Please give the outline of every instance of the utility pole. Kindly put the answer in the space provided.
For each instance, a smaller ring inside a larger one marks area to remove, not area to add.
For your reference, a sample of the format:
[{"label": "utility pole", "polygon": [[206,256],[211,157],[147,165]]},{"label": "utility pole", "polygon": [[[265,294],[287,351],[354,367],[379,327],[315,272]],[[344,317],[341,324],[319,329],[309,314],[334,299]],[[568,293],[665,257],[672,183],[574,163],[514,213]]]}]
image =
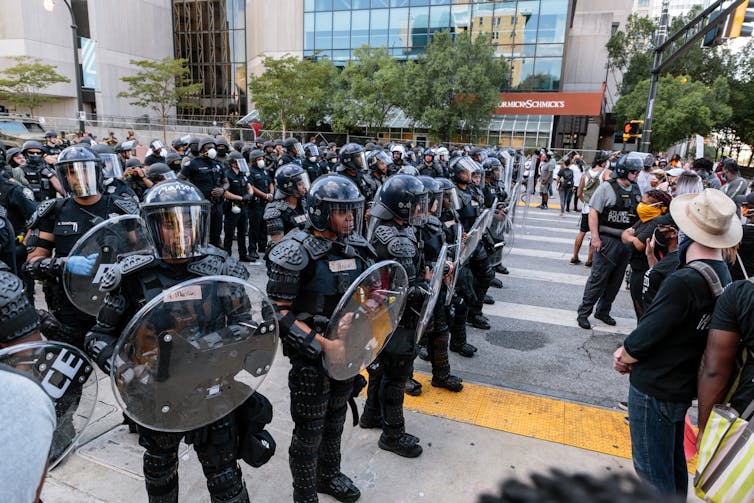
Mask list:
[{"label": "utility pole", "polygon": [[640,151],[650,153],[652,122],[653,113],[659,78],[659,72],[655,72],[662,62],[662,52],[661,48],[667,39],[669,19],[668,11],[669,7],[669,0],[663,0],[659,27],[655,43],[653,68],[650,78],[650,87],[642,134]]}]

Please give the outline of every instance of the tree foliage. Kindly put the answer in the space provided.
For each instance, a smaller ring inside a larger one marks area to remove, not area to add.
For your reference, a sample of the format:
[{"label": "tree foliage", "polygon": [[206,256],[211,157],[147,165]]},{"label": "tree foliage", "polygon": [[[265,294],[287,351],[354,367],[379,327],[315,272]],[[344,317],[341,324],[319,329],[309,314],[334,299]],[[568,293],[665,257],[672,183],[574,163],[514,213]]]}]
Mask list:
[{"label": "tree foliage", "polygon": [[299,59],[291,55],[280,58],[265,57],[263,61],[264,73],[258,76],[251,76],[249,86],[251,97],[260,113],[261,120],[272,128],[281,128],[284,136],[288,129],[316,128],[333,110],[333,101],[334,83],[337,76],[337,69],[329,59],[324,58],[314,61],[307,59]]},{"label": "tree foliage", "polygon": [[426,125],[434,139],[446,141],[462,129],[473,137],[490,117],[496,107],[499,92],[504,88],[509,74],[507,62],[501,58],[495,57],[493,46],[487,34],[473,37],[467,32],[453,35],[446,32],[435,33],[425,55],[420,56],[415,64],[409,64],[407,69],[408,93],[405,100],[404,109],[408,116]]},{"label": "tree foliage", "polygon": [[134,75],[120,78],[128,86],[128,90],[118,93],[118,97],[129,98],[131,105],[150,109],[159,113],[163,131],[163,141],[166,136],[165,124],[167,115],[173,107],[188,108],[199,108],[188,100],[193,96],[197,95],[203,87],[203,83],[192,83],[190,77],[186,59],[174,59],[170,57],[166,57],[159,61],[147,60],[131,60],[130,64],[142,69]]},{"label": "tree foliage", "polygon": [[332,119],[333,127],[343,131],[352,132],[359,123],[364,123],[368,129],[381,128],[385,123],[387,115],[392,109],[400,107],[406,91],[405,67],[389,55],[386,48],[372,48],[364,46],[354,50],[355,59],[347,63],[337,80]]},{"label": "tree foliage", "polygon": [[[670,75],[660,78],[654,109],[652,124],[652,146],[653,150],[664,149],[693,134],[707,135],[716,127],[729,121],[733,113],[729,104],[730,89],[727,80],[720,76],[710,87],[702,82],[692,80],[687,76],[674,77]],[[649,79],[638,83],[630,93],[621,97],[613,111],[619,124],[629,120],[644,118],[647,98],[649,90]]]},{"label": "tree foliage", "polygon": [[16,64],[0,72],[0,99],[15,106],[29,108],[30,114],[34,116],[34,110],[44,103],[56,101],[60,98],[42,94],[43,90],[56,83],[71,82],[68,78],[57,73],[54,65],[44,65],[39,58],[14,57]]}]

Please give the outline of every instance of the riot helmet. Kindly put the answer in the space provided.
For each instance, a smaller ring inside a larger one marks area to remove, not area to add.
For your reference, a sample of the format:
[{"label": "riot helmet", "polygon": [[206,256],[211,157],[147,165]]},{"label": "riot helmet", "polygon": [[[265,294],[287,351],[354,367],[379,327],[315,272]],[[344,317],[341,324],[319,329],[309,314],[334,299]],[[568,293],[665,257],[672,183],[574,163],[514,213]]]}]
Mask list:
[{"label": "riot helmet", "polygon": [[626,155],[619,157],[612,174],[612,178],[628,179],[628,174],[632,172],[635,173],[639,173],[643,168],[643,161],[638,157],[633,157]]},{"label": "riot helmet", "polygon": [[417,178],[421,181],[428,193],[428,215],[437,215],[441,210],[443,195],[443,191],[439,183],[432,177],[424,175],[421,175]]},{"label": "riot helmet", "polygon": [[249,168],[246,159],[242,155],[242,154],[236,151],[231,151],[228,155],[228,160],[231,167],[235,163],[238,167],[240,172],[244,174],[249,174]]},{"label": "riot helmet", "polygon": [[198,151],[202,156],[207,157],[213,159],[217,156],[216,143],[215,139],[210,137],[204,137],[198,144]]},{"label": "riot helmet", "polygon": [[46,140],[47,139],[52,138],[57,138],[57,132],[53,130],[49,130],[47,131],[46,131],[44,136]]},{"label": "riot helmet", "polygon": [[172,169],[165,163],[157,162],[150,165],[147,171],[147,178],[155,184],[168,180],[175,180],[177,179],[176,175]]},{"label": "riot helmet", "polygon": [[193,184],[180,180],[168,180],[155,185],[146,192],[142,206],[142,215],[154,243],[158,258],[173,259],[184,259],[202,255],[201,250],[207,245],[210,213],[210,204]]},{"label": "riot helmet", "polygon": [[454,157],[450,164],[450,168],[452,173],[453,179],[456,183],[464,183],[466,184],[471,182],[473,173],[479,170],[481,166],[468,156],[464,156],[460,157]]},{"label": "riot helmet", "polygon": [[183,137],[179,137],[179,138],[174,139],[171,143],[172,148],[177,151],[178,150],[185,147],[186,145],[185,141]]},{"label": "riot helmet", "polygon": [[417,168],[411,165],[405,165],[400,168],[397,172],[399,174],[403,174],[411,176],[419,176],[420,172]]},{"label": "riot helmet", "polygon": [[285,150],[294,157],[303,158],[305,154],[304,150],[300,142],[295,138],[287,138],[282,144]]},{"label": "riot helmet", "polygon": [[611,156],[610,152],[602,150],[596,153],[593,163],[593,167],[596,167],[604,163],[608,162]]},{"label": "riot helmet", "polygon": [[439,157],[440,162],[447,162],[449,159],[450,155],[448,149],[445,147],[438,147],[436,153],[437,153],[437,157]]},{"label": "riot helmet", "polygon": [[222,137],[216,139],[215,144],[216,151],[218,157],[224,157],[231,151],[230,146],[226,139]]},{"label": "riot helmet", "polygon": [[102,163],[102,177],[105,179],[117,178],[122,179],[124,172],[120,160],[120,156],[117,155],[111,147],[106,144],[96,144],[91,147],[91,150],[97,154]]},{"label": "riot helmet", "polygon": [[379,172],[384,175],[387,175],[390,163],[392,165],[392,161],[389,155],[381,150],[373,150],[368,154],[367,159],[367,163],[369,170],[375,172]]},{"label": "riot helmet", "polygon": [[443,193],[442,208],[446,210],[453,210],[457,211],[461,209],[462,206],[457,193],[456,186],[448,179],[443,177],[439,177],[435,179],[440,186]]},{"label": "riot helmet", "polygon": [[42,144],[39,141],[31,140],[24,143],[21,148],[23,154],[26,159],[30,164],[41,163],[45,155],[45,150]]},{"label": "riot helmet", "polygon": [[275,148],[275,143],[269,140],[264,142],[263,147],[262,147],[265,153],[268,154],[273,152]]},{"label": "riot helmet", "polygon": [[431,158],[430,159],[429,162],[434,162],[435,156],[436,156],[436,152],[433,148],[429,148],[425,150],[424,149],[423,155],[424,161],[427,162],[427,157]]},{"label": "riot helmet", "polygon": [[281,199],[287,196],[294,196],[297,198],[303,198],[307,193],[310,187],[309,177],[305,169],[299,165],[294,163],[290,163],[282,166],[275,173],[276,190],[275,199]]},{"label": "riot helmet", "polygon": [[199,147],[199,143],[201,139],[197,137],[190,137],[187,144],[189,149],[190,153],[195,157],[199,156],[200,152]]},{"label": "riot helmet", "polygon": [[[20,148],[14,148],[8,149],[6,154],[7,162],[12,168],[18,167],[24,164],[26,161]],[[17,159],[16,156],[20,156]]]},{"label": "riot helmet", "polygon": [[173,152],[168,152],[165,158],[165,163],[170,167],[173,172],[178,173],[181,169],[181,157],[179,153]]},{"label": "riot helmet", "polygon": [[486,177],[493,181],[498,181],[502,179],[502,164],[497,157],[487,157],[482,164]]},{"label": "riot helmet", "polygon": [[303,146],[304,154],[307,160],[311,162],[315,162],[320,155],[319,149],[314,143],[308,143]]},{"label": "riot helmet", "polygon": [[348,143],[341,148],[339,156],[340,164],[337,171],[341,172],[350,169],[357,172],[364,170],[367,166],[365,153],[363,148],[361,145],[354,143]]},{"label": "riot helmet", "polygon": [[114,151],[117,155],[118,153],[122,158],[126,159],[130,158],[132,152],[136,147],[136,143],[133,139],[128,141],[121,142],[115,145]]},{"label": "riot helmet", "polygon": [[102,180],[101,160],[90,148],[78,145],[74,145],[63,150],[58,156],[55,166],[57,175],[66,193],[76,197],[87,197],[99,194]]},{"label": "riot helmet", "polygon": [[352,234],[360,234],[363,218],[365,199],[354,182],[345,176],[334,174],[327,174],[320,177],[313,183],[306,196],[308,217],[309,221],[314,229],[321,231],[330,230],[340,236],[346,236]]},{"label": "riot helmet", "polygon": [[243,149],[245,145],[243,141],[241,140],[237,140],[232,142],[232,148],[236,151],[240,153]]},{"label": "riot helmet", "polygon": [[247,155],[247,161],[251,166],[255,166],[260,169],[265,169],[266,165],[264,158],[265,154],[263,150],[259,149],[255,149],[249,151]]},{"label": "riot helmet", "polygon": [[406,151],[403,146],[399,144],[394,144],[396,145],[391,146],[390,150],[394,165],[395,164],[401,164],[406,157]]},{"label": "riot helmet", "polygon": [[428,198],[428,192],[422,182],[415,176],[396,174],[385,181],[376,195],[369,216],[385,220],[401,219],[405,224],[414,225],[420,225],[424,223],[427,214]]}]

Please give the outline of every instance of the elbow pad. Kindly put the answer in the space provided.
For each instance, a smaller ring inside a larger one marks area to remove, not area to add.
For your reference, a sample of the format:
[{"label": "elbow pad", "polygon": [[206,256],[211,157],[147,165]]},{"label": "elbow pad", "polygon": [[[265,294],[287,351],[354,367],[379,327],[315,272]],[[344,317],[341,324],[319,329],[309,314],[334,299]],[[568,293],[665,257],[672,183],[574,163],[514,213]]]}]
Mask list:
[{"label": "elbow pad", "polygon": [[39,280],[50,279],[55,279],[59,278],[63,270],[65,263],[63,258],[44,258],[31,263],[25,263],[22,270],[28,277]]},{"label": "elbow pad", "polygon": [[294,349],[304,354],[310,358],[314,358],[320,355],[322,351],[320,343],[316,341],[315,336],[317,332],[314,328],[307,332],[295,324],[297,317],[290,309],[286,315],[281,315],[280,310],[276,310],[276,318],[279,325],[280,337]]}]

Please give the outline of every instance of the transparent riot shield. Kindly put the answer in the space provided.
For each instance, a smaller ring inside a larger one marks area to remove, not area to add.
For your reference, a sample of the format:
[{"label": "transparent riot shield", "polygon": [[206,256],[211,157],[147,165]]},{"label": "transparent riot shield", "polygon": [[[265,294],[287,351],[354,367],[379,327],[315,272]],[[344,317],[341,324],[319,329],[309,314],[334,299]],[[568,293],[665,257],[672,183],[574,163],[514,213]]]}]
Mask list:
[{"label": "transparent riot shield", "polygon": [[130,321],[116,345],[111,373],[114,394],[127,415],[141,425],[160,431],[188,431],[208,424],[228,414],[250,397],[265,378],[272,364],[278,345],[278,332],[272,303],[261,291],[246,281],[229,276],[209,276],[190,280],[170,288],[147,303]]},{"label": "transparent riot shield", "polygon": [[121,215],[99,223],[82,236],[68,254],[69,260],[73,257],[83,257],[91,262],[86,270],[66,268],[63,273],[63,286],[70,301],[79,310],[92,316],[96,316],[104,298],[104,293],[99,290],[99,286],[106,272],[115,265],[119,257],[136,252],[153,253],[154,248],[143,220],[135,215]]},{"label": "transparent riot shield", "polygon": [[422,308],[416,334],[416,342],[420,340],[430,323],[437,301],[440,295],[446,262],[448,249],[448,245],[444,244],[439,253],[432,273],[432,277],[430,281],[428,294],[425,298]]},{"label": "transparent riot shield", "polygon": [[97,399],[97,381],[92,362],[82,351],[71,345],[54,341],[38,341],[11,346],[0,350],[0,363],[16,369],[40,384],[53,401],[55,409],[57,422],[49,455],[49,469],[54,468],[74,448],[92,416]]},{"label": "transparent riot shield", "polygon": [[461,249],[460,258],[461,266],[470,258],[483,236],[490,222],[490,209],[485,209],[477,218],[469,231]]},{"label": "transparent riot shield", "polygon": [[444,305],[449,306],[451,303],[455,292],[455,288],[458,276],[459,269],[461,265],[461,253],[463,245],[462,239],[463,233],[462,224],[456,224],[456,242],[453,247],[454,249],[454,258],[452,275],[449,282]]},{"label": "transparent riot shield", "polygon": [[395,261],[382,261],[370,267],[357,278],[342,297],[329,321],[325,337],[331,341],[337,341],[341,351],[327,351],[323,353],[323,362],[325,369],[330,377],[337,380],[344,380],[355,376],[375,360],[397,326],[403,313],[408,287],[408,277],[403,267]]}]

